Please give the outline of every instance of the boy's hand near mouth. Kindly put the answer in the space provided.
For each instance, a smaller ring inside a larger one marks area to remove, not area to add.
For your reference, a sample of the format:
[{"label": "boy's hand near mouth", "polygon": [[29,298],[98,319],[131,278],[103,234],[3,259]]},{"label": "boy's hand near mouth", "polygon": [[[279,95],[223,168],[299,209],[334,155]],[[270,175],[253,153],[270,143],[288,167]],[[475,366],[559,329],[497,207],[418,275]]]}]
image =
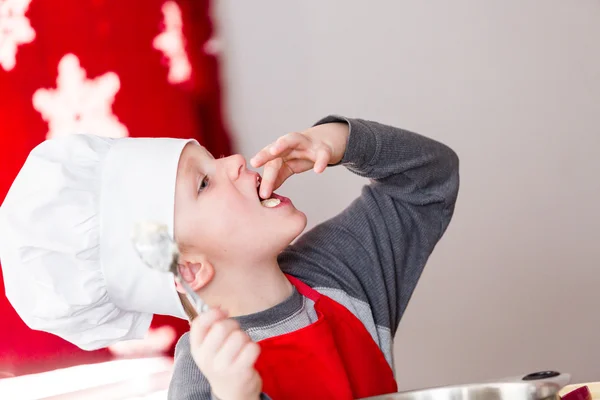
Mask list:
[{"label": "boy's hand near mouth", "polygon": [[264,148],[251,159],[251,165],[255,168],[264,167],[260,192],[260,197],[266,199],[292,175],[304,172],[312,169],[317,173],[322,173],[328,165],[337,164],[342,160],[348,142],[349,128],[347,124],[337,122],[319,125],[311,128],[301,133],[294,132],[283,136]]}]

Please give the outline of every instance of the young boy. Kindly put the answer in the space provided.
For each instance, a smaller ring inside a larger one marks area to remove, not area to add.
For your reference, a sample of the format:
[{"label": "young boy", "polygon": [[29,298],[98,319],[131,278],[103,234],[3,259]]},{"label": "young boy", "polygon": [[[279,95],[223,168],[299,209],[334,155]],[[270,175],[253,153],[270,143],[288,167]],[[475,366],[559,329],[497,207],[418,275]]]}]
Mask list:
[{"label": "young boy", "polygon": [[[10,237],[9,243],[0,245],[7,295],[24,320],[32,327],[53,332],[85,348],[95,348],[144,333],[152,313],[184,316],[170,279],[143,266],[135,256],[125,235],[138,220],[156,220],[168,223],[181,250],[180,271],[184,279],[212,309],[193,320],[191,331],[178,341],[169,399],[256,399],[359,398],[397,391],[392,365],[392,338],[428,257],[450,222],[458,190],[458,158],[448,147],[414,133],[368,121],[329,116],[304,132],[285,135],[252,158],[253,167],[264,167],[263,178],[248,169],[241,156],[216,159],[195,143],[168,140],[157,147],[155,139],[130,139],[121,145],[114,140],[85,137],[46,142],[30,156],[1,209],[2,241]],[[305,229],[306,217],[285,198],[271,193],[293,174],[313,169],[319,174],[329,165],[340,164],[373,181],[345,211],[302,236],[294,245],[289,244]]]}]

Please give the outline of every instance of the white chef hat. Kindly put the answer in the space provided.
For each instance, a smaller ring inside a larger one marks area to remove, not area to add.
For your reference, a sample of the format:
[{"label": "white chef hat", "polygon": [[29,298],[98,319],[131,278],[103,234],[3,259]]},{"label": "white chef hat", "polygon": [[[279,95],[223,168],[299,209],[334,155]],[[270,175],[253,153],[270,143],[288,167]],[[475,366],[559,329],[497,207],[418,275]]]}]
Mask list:
[{"label": "white chef hat", "polygon": [[172,275],[153,271],[140,260],[132,246],[131,235],[134,224],[141,221],[151,221],[166,224],[173,235],[175,182],[179,159],[184,146],[193,140],[162,138],[106,138],[97,136],[73,134],[43,142],[31,152],[0,208],[0,258],[7,297],[24,322],[32,329],[50,332],[86,350],[98,349],[122,340],[142,338],[149,328],[153,313],[185,318],[185,314],[175,288]]}]

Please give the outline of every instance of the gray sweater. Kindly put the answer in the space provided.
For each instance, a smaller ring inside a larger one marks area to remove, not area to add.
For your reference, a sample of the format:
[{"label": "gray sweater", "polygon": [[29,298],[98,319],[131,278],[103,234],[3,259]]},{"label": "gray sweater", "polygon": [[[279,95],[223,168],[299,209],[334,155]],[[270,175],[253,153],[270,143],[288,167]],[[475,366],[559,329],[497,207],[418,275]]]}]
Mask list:
[{"label": "gray sweater", "polygon": [[[354,173],[371,179],[371,183],[363,188],[361,195],[343,212],[309,231],[280,255],[279,263],[283,271],[298,278],[316,290],[343,305],[361,321],[381,350],[393,369],[392,341],[399,323],[428,258],[451,220],[459,186],[458,159],[455,153],[445,145],[420,135],[374,122],[333,116],[329,116],[316,123],[347,122],[351,130],[346,151],[341,163]],[[295,291],[288,299],[273,308],[254,314],[237,318],[243,328],[255,341],[297,330],[317,320],[313,302]],[[190,351],[189,338],[187,332],[180,339],[176,347],[173,377],[170,384],[169,400],[211,399],[210,385],[194,363]]]}]

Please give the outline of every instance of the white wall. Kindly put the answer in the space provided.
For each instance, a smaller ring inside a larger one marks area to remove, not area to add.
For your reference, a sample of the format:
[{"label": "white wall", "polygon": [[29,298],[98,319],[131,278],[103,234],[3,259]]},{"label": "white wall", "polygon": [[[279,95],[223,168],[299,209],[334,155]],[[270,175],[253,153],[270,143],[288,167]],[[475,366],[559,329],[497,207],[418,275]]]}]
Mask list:
[{"label": "white wall", "polygon": [[[447,143],[457,151],[461,159],[461,192],[453,223],[433,255],[400,326],[396,344],[397,372],[401,389],[511,376],[543,369],[556,369],[574,374],[574,381],[600,380],[600,4],[597,0],[408,1],[312,0],[295,2],[271,0],[240,1],[220,0],[217,9],[225,48],[224,63],[228,115],[241,152],[249,157],[280,134],[305,128],[328,112],[363,117],[417,131]],[[362,180],[341,169],[329,171],[324,177],[303,176],[289,182],[281,192],[292,197],[297,206],[308,213],[311,226],[335,214],[358,194]]]}]

